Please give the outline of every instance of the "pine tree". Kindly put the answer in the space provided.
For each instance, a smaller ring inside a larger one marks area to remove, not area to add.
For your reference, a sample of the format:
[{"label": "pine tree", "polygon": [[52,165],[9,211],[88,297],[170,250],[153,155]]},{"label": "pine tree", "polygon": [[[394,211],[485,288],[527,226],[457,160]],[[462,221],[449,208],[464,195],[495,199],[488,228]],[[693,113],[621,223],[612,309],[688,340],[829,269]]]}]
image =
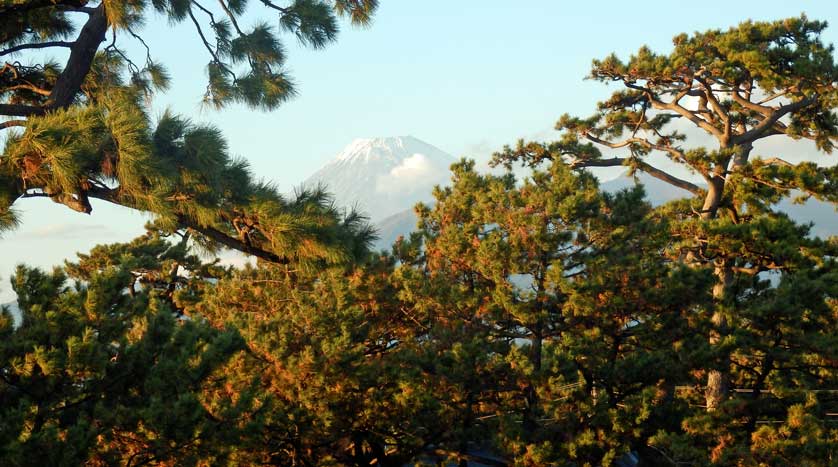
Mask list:
[{"label": "pine tree", "polygon": [[[837,71],[831,46],[824,45],[820,37],[827,24],[802,17],[772,22],[745,22],[726,31],[716,30],[674,37],[674,51],[664,56],[644,47],[625,62],[614,55],[594,62],[590,78],[622,87],[599,105],[596,113],[587,119],[563,115],[555,127],[564,132],[561,140],[550,143],[521,143],[496,155],[495,162],[511,164],[516,161],[536,165],[545,160],[562,160],[573,168],[625,166],[632,171],[641,171],[694,194],[693,202],[677,204],[671,211],[676,241],[671,256],[695,267],[712,269],[716,275],[714,324],[707,334],[714,348],[705,367],[707,378],[704,403],[709,411],[716,411],[732,397],[730,390],[738,363],[729,343],[739,331],[739,307],[734,306],[737,283],[759,280],[762,273],[792,274],[798,266],[782,245],[802,242],[796,229],[776,209],[776,202],[787,196],[815,197],[833,203],[838,202],[835,189],[836,167],[824,167],[812,162],[793,164],[776,157],[757,157],[753,144],[771,136],[811,140],[822,152],[831,153],[838,131],[835,109],[838,104]],[[647,156],[660,153],[705,179],[705,188],[654,166]],[[718,146],[691,148],[690,136],[679,131],[676,122],[682,122],[716,140]],[[625,156],[605,157],[601,149],[623,151]],[[782,312],[774,307],[761,310],[769,316]],[[721,450],[730,443],[719,437],[717,445]]]},{"label": "pine tree", "polygon": [[[228,388],[251,388],[258,405],[247,415],[251,428],[233,459],[241,465],[360,465],[401,466],[412,460],[432,441],[439,424],[435,400],[426,390],[415,362],[420,328],[402,308],[390,280],[394,264],[391,258],[374,258],[364,264],[301,270],[294,264],[280,266],[266,263],[238,271],[216,283],[194,306],[185,308],[188,314],[201,316],[218,325],[229,323],[240,330],[248,348],[225,367]],[[238,397],[233,392],[218,397]]]},{"label": "pine tree", "polygon": [[[75,263],[48,273],[20,266],[12,279],[23,320],[19,328],[15,329],[8,314],[3,314],[0,349],[0,455],[5,465],[172,465],[223,464],[234,448],[240,432],[240,414],[250,407],[252,401],[244,397],[237,400],[206,398],[209,389],[219,384],[219,369],[244,346],[243,340],[234,328],[215,329],[200,319],[177,319],[167,281],[181,283],[204,280],[200,274],[182,275],[170,269],[184,259],[180,245],[170,246],[152,234],[126,244],[98,247]],[[179,291],[189,287],[177,285]]]},{"label": "pine tree", "polygon": [[688,379],[691,352],[703,343],[692,331],[701,318],[710,283],[705,272],[674,265],[663,255],[669,232],[665,219],[652,212],[640,189],[611,196],[600,193],[593,175],[574,172],[559,160],[518,183],[511,173],[498,176],[477,174],[471,161],[455,165],[452,186],[436,190],[436,205],[419,207],[421,233],[395,246],[405,265],[398,272],[407,304],[427,317],[427,339],[422,348],[435,353],[424,368],[441,381],[430,392],[449,408],[461,428],[440,440],[464,466],[480,450],[507,456],[517,465],[545,465],[558,462],[609,464],[629,451],[645,449],[650,436],[665,427],[678,427],[684,404],[675,398],[675,385]]},{"label": "pine tree", "polygon": [[[217,108],[236,102],[255,108],[273,109],[293,95],[293,86],[284,69],[285,59],[280,32],[262,22],[246,30],[238,24],[248,9],[248,1],[222,1],[213,8],[191,0],[103,1],[94,6],[78,0],[32,1],[0,5],[0,55],[18,58],[0,69],[0,115],[12,118],[0,124],[7,137],[0,164],[0,230],[13,228],[17,221],[12,205],[21,198],[45,197],[79,212],[91,213],[91,199],[100,199],[157,215],[160,229],[190,231],[194,238],[210,246],[234,248],[272,262],[286,262],[295,256],[341,260],[351,256],[356,245],[336,243],[346,223],[330,206],[324,193],[306,193],[298,199],[286,200],[272,187],[253,179],[244,161],[230,159],[219,129],[194,124],[168,113],[155,123],[145,114],[146,104],[156,91],[166,90],[170,79],[162,64],[153,61],[151,49],[142,59],[128,55],[123,41],[145,43],[137,28],[145,21],[191,22],[209,55],[206,101]],[[348,16],[354,24],[367,25],[378,3],[374,0],[354,1],[295,0],[284,5],[265,0],[261,7],[278,16],[282,31],[291,33],[301,42],[319,49],[336,39],[339,17]],[[64,64],[40,58],[43,50],[70,50]]]}]

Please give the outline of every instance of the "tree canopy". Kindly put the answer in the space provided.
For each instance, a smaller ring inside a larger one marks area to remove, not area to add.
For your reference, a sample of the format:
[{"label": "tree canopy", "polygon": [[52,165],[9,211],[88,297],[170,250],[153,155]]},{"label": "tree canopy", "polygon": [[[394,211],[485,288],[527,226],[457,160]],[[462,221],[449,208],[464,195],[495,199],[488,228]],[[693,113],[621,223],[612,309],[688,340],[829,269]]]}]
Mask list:
[{"label": "tree canopy", "polygon": [[[773,136],[812,140],[822,152],[831,153],[838,134],[838,118],[835,113],[838,96],[838,73],[831,45],[825,45],[819,36],[828,24],[802,17],[770,22],[747,21],[726,31],[716,30],[674,37],[672,53],[659,55],[645,46],[625,61],[613,55],[593,62],[590,79],[622,86],[606,100],[599,103],[595,114],[587,119],[563,114],[555,128],[564,132],[560,140],[550,143],[523,143],[495,155],[495,163],[511,164],[517,161],[532,165],[545,160],[562,160],[574,168],[620,166],[646,173],[694,194],[697,200],[673,209],[672,215],[685,221],[677,231],[677,249],[670,252],[697,266],[712,268],[717,276],[715,325],[708,336],[715,344],[730,332],[731,308],[728,302],[738,277],[770,271],[792,272],[794,265],[783,246],[774,243],[779,234],[789,233],[788,219],[771,208],[781,199],[791,195],[837,202],[835,182],[838,166],[820,165],[812,161],[793,164],[773,155],[758,157],[752,153],[756,141]],[[708,375],[706,405],[713,411],[727,398],[729,381],[727,364],[721,362]],[[658,152],[704,179],[704,187],[649,164],[648,155]],[[715,147],[687,147],[689,135],[675,125],[686,121],[691,131],[705,132],[718,142]],[[605,158],[602,149],[624,151],[627,155]]]}]

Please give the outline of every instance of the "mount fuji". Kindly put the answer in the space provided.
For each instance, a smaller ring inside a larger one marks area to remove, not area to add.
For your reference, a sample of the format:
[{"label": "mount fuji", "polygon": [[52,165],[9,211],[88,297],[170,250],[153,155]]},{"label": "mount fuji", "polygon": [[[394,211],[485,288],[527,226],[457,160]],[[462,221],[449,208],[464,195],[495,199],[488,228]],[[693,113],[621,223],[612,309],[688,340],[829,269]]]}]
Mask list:
[{"label": "mount fuji", "polygon": [[375,222],[410,208],[418,202],[432,200],[432,188],[438,184],[444,184],[450,181],[450,165],[456,161],[454,157],[438,148],[411,136],[357,139],[344,148],[335,158],[303,182],[304,189],[322,185],[334,196],[337,204],[343,207],[354,207],[365,213]]},{"label": "mount fuji", "polygon": [[[304,182],[303,187],[322,185],[334,196],[338,206],[357,208],[368,215],[378,230],[380,237],[374,248],[388,250],[397,237],[406,235],[415,230],[417,221],[412,208],[419,202],[431,202],[433,186],[450,184],[450,165],[457,161],[454,157],[438,148],[411,136],[356,139],[342,150],[338,155]],[[812,234],[825,237],[838,234],[838,217],[832,204],[813,200],[801,205],[784,200],[777,207],[799,222],[813,224]],[[641,172],[636,178],[626,174],[601,184],[602,191],[613,192],[641,183],[645,186],[648,200],[655,206],[691,194]]]}]

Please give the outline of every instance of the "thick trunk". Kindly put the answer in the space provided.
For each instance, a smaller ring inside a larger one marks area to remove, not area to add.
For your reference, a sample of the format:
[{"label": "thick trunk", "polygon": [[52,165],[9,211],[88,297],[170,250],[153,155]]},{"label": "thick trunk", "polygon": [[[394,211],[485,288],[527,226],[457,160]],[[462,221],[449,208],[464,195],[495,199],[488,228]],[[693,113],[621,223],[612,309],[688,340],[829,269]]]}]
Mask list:
[{"label": "thick trunk", "polygon": [[[723,361],[717,369],[710,370],[707,374],[707,386],[704,393],[704,397],[708,412],[715,411],[728,396],[730,375],[726,365]],[[728,289],[733,281],[733,271],[729,262],[725,261],[716,266],[715,273],[717,281],[713,288],[713,300],[717,308],[725,298]],[[713,327],[710,332],[710,346],[718,345],[727,326],[727,318],[717,309],[713,314],[712,321]],[[721,189],[723,182],[716,192],[714,188],[708,192],[703,216],[712,213],[713,218],[718,208],[718,203],[721,199]],[[716,204],[712,204],[711,196],[717,196]]]},{"label": "thick trunk", "polygon": [[[707,411],[714,411],[728,398],[730,377],[728,364],[722,361],[718,368],[709,371],[705,393],[705,398]],[[708,185],[708,189],[701,215],[702,219],[709,220],[716,217],[721,203],[726,185],[726,178],[720,173],[716,173]],[[726,260],[716,265],[714,272],[717,278],[717,282],[713,289],[713,296],[715,304],[718,308],[726,297],[734,278],[731,261]],[[727,318],[717,309],[712,317],[713,328],[708,339],[711,345],[717,345],[728,327]],[[752,147],[751,143],[743,143],[731,160],[729,170],[735,170],[747,164]],[[726,141],[722,141],[722,146],[729,147]]]},{"label": "thick trunk", "polygon": [[[723,362],[719,369],[709,370],[707,378],[707,385],[705,391],[706,410],[709,412],[715,411],[727,398],[729,393],[729,381],[730,377],[729,372]],[[712,320],[714,328],[711,332],[709,341],[711,345],[717,345],[720,341],[723,329],[727,327],[727,321],[726,317],[717,311],[713,315]]]},{"label": "thick trunk", "polygon": [[468,453],[469,430],[470,432],[473,422],[473,414],[474,396],[470,391],[466,398],[466,409],[462,424],[463,433],[458,446],[459,452],[458,467],[468,467],[468,461],[466,457]]},{"label": "thick trunk", "polygon": [[[729,373],[723,362],[718,368],[708,371],[707,382],[705,393],[706,408],[708,412],[716,410],[723,401],[727,399],[729,391]],[[701,215],[702,219],[709,220],[716,217],[723,195],[725,179],[720,176],[715,176],[708,185],[708,190]],[[721,264],[717,265],[714,272],[717,278],[717,282],[713,289],[714,304],[718,307],[725,297],[733,278],[731,267],[726,261]],[[709,339],[710,345],[717,345],[727,325],[727,318],[716,309],[712,317],[713,328],[710,333]]]},{"label": "thick trunk", "polygon": [[724,190],[725,179],[720,176],[714,176],[708,184],[708,189],[703,206],[701,215],[702,219],[708,220],[716,217],[717,212],[721,202]]},{"label": "thick trunk", "polygon": [[104,4],[103,2],[91,13],[87,21],[82,28],[71,50],[70,56],[64,69],[58,78],[52,90],[47,104],[47,108],[66,108],[72,103],[81,86],[89,72],[99,46],[105,37],[108,27]]}]

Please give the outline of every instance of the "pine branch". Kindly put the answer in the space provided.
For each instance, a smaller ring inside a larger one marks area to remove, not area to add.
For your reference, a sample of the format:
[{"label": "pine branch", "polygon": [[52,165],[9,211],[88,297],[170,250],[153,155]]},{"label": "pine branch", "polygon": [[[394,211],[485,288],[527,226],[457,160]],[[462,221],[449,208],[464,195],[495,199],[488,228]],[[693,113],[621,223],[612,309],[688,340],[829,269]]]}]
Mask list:
[{"label": "pine branch", "polygon": [[43,107],[20,104],[0,104],[0,115],[20,117],[26,117],[39,115],[43,115],[46,111]]},{"label": "pine branch", "polygon": [[[184,227],[193,230],[218,243],[227,247],[256,257],[269,262],[277,264],[290,264],[291,260],[285,256],[281,256],[232,237],[225,233],[213,227],[207,226],[203,226],[183,215],[177,215],[178,223]],[[136,209],[136,207],[120,200],[117,190],[93,186],[87,192],[87,196],[121,206]],[[50,197],[49,195],[40,193],[31,193],[21,197]],[[61,200],[60,202],[75,210],[75,207],[67,204],[68,200]]]},{"label": "pine branch", "polygon": [[4,122],[0,123],[0,130],[9,128],[14,127],[18,127],[25,126],[26,122],[26,120],[9,120]]}]

